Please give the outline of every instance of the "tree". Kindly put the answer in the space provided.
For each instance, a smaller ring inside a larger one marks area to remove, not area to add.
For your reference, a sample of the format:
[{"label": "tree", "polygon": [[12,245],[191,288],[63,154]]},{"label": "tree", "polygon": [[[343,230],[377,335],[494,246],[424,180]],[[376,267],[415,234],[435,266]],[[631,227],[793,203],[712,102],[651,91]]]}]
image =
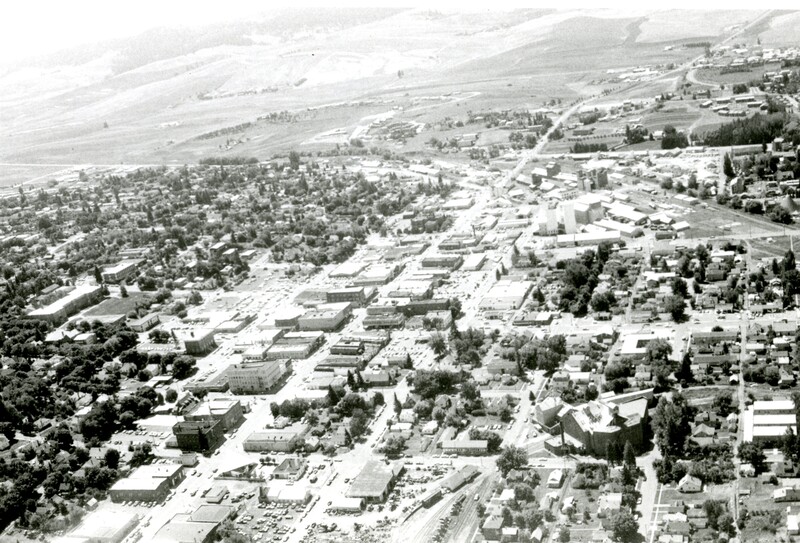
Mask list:
[{"label": "tree", "polygon": [[622,543],[634,543],[638,538],[638,523],[635,517],[627,510],[621,510],[614,513],[610,520],[614,539]]},{"label": "tree", "polygon": [[110,469],[117,469],[119,464],[120,452],[114,448],[110,448],[106,450],[104,457],[104,462],[106,466]]},{"label": "tree", "polygon": [[180,380],[189,377],[194,371],[197,363],[193,357],[186,355],[180,355],[174,361],[172,367],[172,374],[175,379]]},{"label": "tree", "polygon": [[570,540],[570,531],[568,527],[564,526],[560,529],[559,534],[559,542],[562,543],[568,543]]},{"label": "tree", "polygon": [[290,151],[288,156],[290,168],[295,171],[299,170],[300,162],[300,154],[295,151]]},{"label": "tree", "polygon": [[97,266],[94,266],[94,274],[95,280],[98,285],[103,284],[102,274]]},{"label": "tree", "polygon": [[356,409],[351,418],[349,428],[350,434],[353,439],[357,439],[365,434],[369,426],[369,418],[362,409]]},{"label": "tree", "polygon": [[126,298],[128,297],[128,293],[127,289],[124,284],[120,284],[120,294],[121,298]]},{"label": "tree", "polygon": [[730,155],[726,152],[723,159],[723,173],[730,179],[735,177],[735,172],[732,164]]},{"label": "tree", "polygon": [[629,466],[636,466],[636,454],[632,445],[627,439],[624,446],[623,459],[623,464]]},{"label": "tree", "polygon": [[431,348],[438,359],[443,358],[446,354],[448,349],[447,342],[446,338],[440,333],[436,333],[431,335],[430,344]]},{"label": "tree", "polygon": [[650,364],[658,362],[663,362],[668,361],[669,357],[672,353],[672,346],[668,341],[662,338],[657,338],[648,342],[645,353],[645,358]]},{"label": "tree", "polygon": [[684,298],[688,297],[688,289],[686,281],[680,277],[676,277],[673,282],[672,287],[673,294],[680,296]]},{"label": "tree", "polygon": [[176,390],[171,388],[168,388],[165,394],[165,401],[169,403],[174,403],[177,399],[178,395]]},{"label": "tree", "polygon": [[673,295],[666,300],[665,307],[666,311],[670,314],[674,322],[679,323],[685,321],[685,301],[683,297],[677,295]]},{"label": "tree", "polygon": [[751,464],[757,474],[761,473],[765,470],[766,458],[763,449],[760,444],[753,442],[744,442],[739,446],[737,455],[742,462]]},{"label": "tree", "polygon": [[507,475],[509,471],[522,468],[526,466],[528,462],[527,454],[525,450],[516,446],[510,445],[502,450],[501,454],[496,461],[496,463],[503,477]]},{"label": "tree", "polygon": [[712,408],[722,417],[726,417],[730,414],[736,411],[731,391],[720,391],[715,397],[712,403]]},{"label": "tree", "polygon": [[402,405],[398,399],[396,393],[394,395],[393,408],[394,412],[399,415],[399,414],[402,410]]},{"label": "tree", "polygon": [[652,423],[656,441],[663,456],[680,457],[685,453],[684,447],[686,440],[691,432],[690,422],[692,415],[691,409],[683,395],[675,392],[671,400],[664,396],[660,399],[653,416]]}]

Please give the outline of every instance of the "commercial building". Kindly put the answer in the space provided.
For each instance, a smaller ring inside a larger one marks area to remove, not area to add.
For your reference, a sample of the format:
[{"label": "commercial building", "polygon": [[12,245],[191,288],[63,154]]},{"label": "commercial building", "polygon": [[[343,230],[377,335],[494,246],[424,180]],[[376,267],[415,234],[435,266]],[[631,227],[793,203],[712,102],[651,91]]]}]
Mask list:
[{"label": "commercial building", "polygon": [[521,307],[525,299],[533,287],[533,283],[529,281],[520,281],[502,280],[493,285],[480,302],[479,307],[486,310],[500,310],[517,309]]},{"label": "commercial building", "polygon": [[173,426],[172,431],[177,441],[178,446],[182,451],[203,452],[207,452],[215,449],[224,442],[224,429],[221,421],[217,420],[195,420],[178,422]]},{"label": "commercial building", "polygon": [[143,261],[140,258],[135,260],[129,260],[120,262],[110,268],[104,269],[101,273],[103,281],[107,283],[118,283],[131,277],[136,271]]},{"label": "commercial building", "polygon": [[83,285],[76,287],[61,298],[44,307],[38,308],[31,311],[27,314],[27,317],[45,321],[55,324],[59,324],[79,311],[85,308],[95,304],[102,299],[102,286]]},{"label": "commercial building", "polygon": [[382,462],[376,461],[368,461],[352,482],[350,488],[347,493],[347,497],[356,498],[362,498],[368,503],[381,503],[386,500],[397,479],[404,469],[404,463],[398,463],[387,465]]},{"label": "commercial building", "polygon": [[463,257],[460,255],[443,255],[433,255],[425,257],[421,260],[421,266],[424,268],[444,268],[452,270],[455,270],[459,268],[463,262]]},{"label": "commercial building", "polygon": [[268,361],[237,364],[231,365],[228,371],[228,379],[230,392],[234,394],[263,394],[273,390],[276,386],[290,370],[285,360],[268,360]]},{"label": "commercial building", "polygon": [[309,357],[324,341],[324,333],[320,331],[309,331],[307,332],[288,332],[280,339],[276,341],[268,350],[266,355],[269,360],[290,359],[304,359]]},{"label": "commercial building", "polygon": [[127,501],[160,502],[164,500],[172,488],[176,487],[184,478],[184,471],[182,466],[178,464],[152,464],[138,467],[125,478],[118,480],[109,491],[109,496],[113,502],[118,503]]},{"label": "commercial building", "polygon": [[190,329],[172,329],[173,336],[182,343],[185,354],[196,356],[202,356],[214,350],[217,346],[215,342],[215,330],[208,328],[194,328]]},{"label": "commercial building", "polygon": [[69,533],[68,540],[85,543],[121,543],[135,528],[140,520],[136,513],[117,510],[104,509],[106,510],[92,512],[82,519],[81,523]]},{"label": "commercial building", "polygon": [[465,456],[476,456],[486,454],[488,451],[488,441],[484,440],[446,440],[441,443],[443,453],[448,454],[455,454]]},{"label": "commercial building", "polygon": [[286,429],[271,429],[255,432],[244,440],[243,445],[244,450],[248,452],[292,452],[300,439],[302,433],[296,429],[288,428]]},{"label": "commercial building", "polygon": [[309,312],[298,319],[298,326],[301,331],[323,331],[330,332],[335,331],[341,328],[351,313],[351,307],[350,302],[340,302],[342,303],[326,304],[327,307],[317,309]]},{"label": "commercial building", "polygon": [[462,267],[463,271],[478,271],[482,268],[486,261],[486,253],[474,253],[467,256],[464,260]]},{"label": "commercial building", "polygon": [[352,287],[328,291],[326,293],[326,301],[329,303],[334,303],[349,302],[356,306],[361,307],[366,304],[368,296],[366,290],[363,286],[358,286]]}]

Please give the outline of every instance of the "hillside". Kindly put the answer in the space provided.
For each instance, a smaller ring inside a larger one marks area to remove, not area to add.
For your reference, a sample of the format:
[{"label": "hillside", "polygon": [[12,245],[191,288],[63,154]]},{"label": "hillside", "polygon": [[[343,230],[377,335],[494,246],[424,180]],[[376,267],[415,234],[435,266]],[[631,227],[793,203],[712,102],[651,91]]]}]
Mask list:
[{"label": "hillside", "polygon": [[[352,130],[364,117],[392,111],[423,122],[438,119],[454,108],[509,107],[525,104],[534,107],[551,98],[570,98],[597,91],[608,70],[681,62],[693,57],[697,51],[678,47],[665,52],[664,43],[681,44],[680,28],[664,23],[669,13],[535,10],[448,13],[423,10],[352,10],[283,11],[263,20],[190,30],[156,29],[133,38],[74,49],[8,69],[0,76],[1,162],[47,164],[188,162],[209,153],[224,153],[232,136],[242,141],[229,152],[265,157],[297,146],[331,129]],[[757,12],[732,12],[715,24],[700,24],[709,13],[685,12],[686,40],[713,39],[756,16]],[[287,111],[281,121],[256,122],[258,116]],[[442,94],[461,92],[462,98],[441,100]],[[244,122],[251,125],[225,131]]]}]

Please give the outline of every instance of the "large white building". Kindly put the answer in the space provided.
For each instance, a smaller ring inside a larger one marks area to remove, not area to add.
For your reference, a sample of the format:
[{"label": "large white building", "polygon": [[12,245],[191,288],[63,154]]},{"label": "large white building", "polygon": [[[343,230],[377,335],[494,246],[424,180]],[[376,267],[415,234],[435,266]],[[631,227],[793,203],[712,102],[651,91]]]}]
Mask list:
[{"label": "large white building", "polygon": [[791,429],[793,433],[797,432],[795,408],[792,399],[766,400],[755,401],[744,413],[742,417],[743,437],[744,442],[751,441],[764,444],[776,444],[786,433],[787,429]]},{"label": "large white building", "polygon": [[521,281],[501,280],[493,286],[491,288],[480,302],[479,306],[481,309],[498,310],[516,309],[520,308],[526,297],[533,287],[533,283],[529,281]]}]

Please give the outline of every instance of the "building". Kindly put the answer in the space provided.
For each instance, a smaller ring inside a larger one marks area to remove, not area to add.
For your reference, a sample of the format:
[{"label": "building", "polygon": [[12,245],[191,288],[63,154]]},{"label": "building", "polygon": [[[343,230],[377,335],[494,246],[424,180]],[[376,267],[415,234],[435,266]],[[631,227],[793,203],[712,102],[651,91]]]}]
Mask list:
[{"label": "building", "polygon": [[129,260],[120,262],[110,268],[104,269],[101,274],[102,278],[105,283],[118,283],[126,280],[134,274],[143,261],[140,258],[135,260]]},{"label": "building", "polygon": [[604,242],[613,243],[618,243],[621,239],[621,233],[618,231],[603,231],[601,232],[589,232],[583,233],[558,235],[556,239],[557,245],[561,247],[586,246],[597,245]]},{"label": "building", "polygon": [[27,315],[28,318],[43,320],[55,324],[59,324],[79,311],[85,308],[95,304],[102,299],[102,286],[83,285],[74,288],[65,295],[46,306],[32,310]]},{"label": "building", "polygon": [[263,394],[274,390],[274,388],[290,370],[285,360],[269,360],[261,362],[255,362],[231,365],[228,371],[228,380],[230,392],[234,394]]},{"label": "building", "polygon": [[161,322],[157,313],[151,313],[140,318],[127,321],[128,327],[133,331],[141,333],[149,330]]},{"label": "building", "polygon": [[79,541],[83,543],[121,543],[135,528],[140,520],[136,513],[107,509],[102,511],[95,511],[84,517],[79,525],[68,534],[69,541]]},{"label": "building", "polygon": [[542,401],[537,403],[534,407],[534,420],[544,427],[549,427],[557,422],[557,416],[563,407],[565,405],[559,396],[549,396]]},{"label": "building", "polygon": [[481,472],[474,466],[470,465],[466,465],[456,472],[451,474],[441,481],[440,486],[449,492],[454,492],[466,484],[474,480]]},{"label": "building", "polygon": [[152,464],[138,467],[125,478],[118,480],[109,491],[109,496],[113,502],[118,503],[129,501],[152,502],[160,502],[164,500],[171,490],[178,485],[185,477],[183,467],[178,464]]},{"label": "building", "polygon": [[789,429],[796,434],[796,418],[793,400],[757,400],[742,414],[743,442],[751,441],[765,445],[776,445],[783,437]]},{"label": "building", "polygon": [[172,430],[181,451],[207,452],[215,449],[224,442],[224,431],[222,422],[218,420],[196,420],[179,422],[173,426]]},{"label": "building", "polygon": [[216,420],[220,421],[224,430],[227,431],[238,426],[244,419],[244,411],[240,401],[227,398],[217,398],[207,400],[202,403],[198,403],[194,399],[183,414],[185,420],[189,421]]},{"label": "building", "polygon": [[269,360],[289,359],[307,359],[324,341],[324,333],[320,331],[314,331],[310,332],[288,332],[284,336],[273,343],[268,350],[266,355]]},{"label": "building", "polygon": [[198,328],[194,329],[173,329],[172,332],[175,339],[182,343],[185,354],[196,356],[203,356],[214,350],[217,346],[215,342],[215,330],[208,328]]},{"label": "building", "polygon": [[485,310],[500,310],[517,309],[521,307],[525,299],[533,287],[533,283],[529,281],[521,281],[501,280],[491,287],[490,289],[480,302],[479,307]]},{"label": "building", "polygon": [[243,443],[243,447],[246,452],[293,452],[301,437],[301,432],[295,429],[289,428],[285,429],[269,429],[252,433]]},{"label": "building", "polygon": [[696,493],[701,492],[703,486],[702,482],[699,478],[686,474],[678,483],[676,488],[679,492],[684,493]]},{"label": "building", "polygon": [[572,438],[575,447],[593,455],[599,456],[606,455],[608,443],[617,443],[621,445],[628,441],[636,448],[640,447],[644,440],[644,429],[647,419],[647,409],[648,403],[646,399],[638,399],[626,403],[615,404],[601,400],[597,401],[591,401],[575,407],[569,406],[561,416],[560,422],[563,433]]},{"label": "building", "polygon": [[307,467],[307,460],[300,458],[295,458],[292,457],[284,459],[273,471],[272,476],[275,479],[281,479],[295,481],[301,478],[305,472]]},{"label": "building", "polygon": [[484,440],[446,440],[441,443],[443,453],[448,454],[455,454],[465,456],[475,456],[487,454],[488,450],[488,441]]},{"label": "building", "polygon": [[343,303],[328,304],[329,307],[321,308],[308,312],[298,319],[298,326],[301,331],[322,331],[331,332],[340,329],[352,312],[350,302],[341,302]]},{"label": "building", "polygon": [[388,465],[378,461],[368,461],[364,466],[359,474],[353,480],[349,489],[346,494],[349,498],[362,498],[368,503],[383,503],[387,498],[397,479],[404,469],[404,463],[396,463]]},{"label": "building", "polygon": [[421,260],[421,266],[424,268],[443,268],[451,270],[456,270],[463,264],[463,257],[460,255],[443,255],[432,255],[425,257]]},{"label": "building", "polygon": [[362,286],[356,286],[326,292],[326,301],[329,303],[334,303],[349,302],[358,307],[361,307],[365,305],[367,301],[366,289]]}]

